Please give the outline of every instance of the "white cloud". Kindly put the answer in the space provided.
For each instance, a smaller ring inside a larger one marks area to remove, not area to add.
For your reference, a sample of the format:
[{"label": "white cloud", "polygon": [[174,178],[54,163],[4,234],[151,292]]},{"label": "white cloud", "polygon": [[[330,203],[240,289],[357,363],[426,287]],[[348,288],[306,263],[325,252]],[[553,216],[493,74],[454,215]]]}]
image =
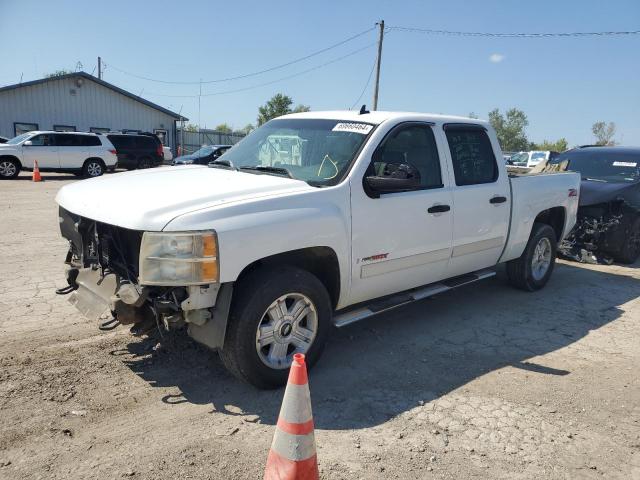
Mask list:
[{"label": "white cloud", "polygon": [[489,61],[493,63],[498,63],[502,62],[505,58],[505,55],[498,53],[494,53],[489,56]]}]

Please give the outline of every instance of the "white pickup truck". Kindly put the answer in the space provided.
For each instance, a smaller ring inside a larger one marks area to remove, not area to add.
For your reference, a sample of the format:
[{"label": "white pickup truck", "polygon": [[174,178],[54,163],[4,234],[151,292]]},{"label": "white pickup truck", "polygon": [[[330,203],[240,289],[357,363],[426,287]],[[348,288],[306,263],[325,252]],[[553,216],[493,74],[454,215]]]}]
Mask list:
[{"label": "white pickup truck", "polygon": [[495,132],[484,120],[415,113],[365,112],[310,112],[279,117],[260,127],[209,166],[189,166],[129,172],[63,186],[57,197],[62,235],[69,240],[67,279],[69,286],[61,291],[88,317],[97,318],[109,311],[120,324],[134,324],[131,330],[187,328],[192,339],[219,351],[225,365],[237,376],[263,389],[284,384],[293,353],[304,352],[311,366],[318,359],[332,326],[340,326],[495,274],[493,267],[506,261],[510,283],[529,292],[544,287],[553,270],[557,243],[574,227],[581,178],[575,172],[508,177]]}]

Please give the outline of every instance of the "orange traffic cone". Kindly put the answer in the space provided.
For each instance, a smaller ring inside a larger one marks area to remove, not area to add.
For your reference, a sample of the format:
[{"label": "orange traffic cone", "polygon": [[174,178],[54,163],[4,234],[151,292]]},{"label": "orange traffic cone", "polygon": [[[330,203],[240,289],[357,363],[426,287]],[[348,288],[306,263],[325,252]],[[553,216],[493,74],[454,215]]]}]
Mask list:
[{"label": "orange traffic cone", "polygon": [[39,169],[38,165],[37,160],[34,160],[34,166],[32,174],[32,181],[35,182],[41,182],[42,180]]},{"label": "orange traffic cone", "polygon": [[319,476],[314,434],[314,425],[312,415],[305,358],[304,354],[295,354],[291,368],[273,440],[268,457],[264,476],[264,480],[317,480]]}]

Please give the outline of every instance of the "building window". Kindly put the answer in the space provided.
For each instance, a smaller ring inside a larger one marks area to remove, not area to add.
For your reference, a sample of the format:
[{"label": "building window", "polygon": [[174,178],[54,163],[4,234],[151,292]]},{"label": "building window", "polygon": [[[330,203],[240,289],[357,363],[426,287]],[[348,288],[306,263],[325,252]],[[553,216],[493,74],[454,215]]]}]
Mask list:
[{"label": "building window", "polygon": [[76,128],[75,126],[65,125],[53,125],[53,130],[56,132],[76,132]]},{"label": "building window", "polygon": [[153,133],[157,135],[163,145],[167,145],[167,130],[165,129],[154,129]]},{"label": "building window", "polygon": [[14,135],[17,136],[31,131],[35,131],[39,130],[39,125],[36,123],[14,122]]},{"label": "building window", "polygon": [[112,130],[110,128],[102,127],[90,127],[90,130],[88,130],[92,133],[108,133]]}]

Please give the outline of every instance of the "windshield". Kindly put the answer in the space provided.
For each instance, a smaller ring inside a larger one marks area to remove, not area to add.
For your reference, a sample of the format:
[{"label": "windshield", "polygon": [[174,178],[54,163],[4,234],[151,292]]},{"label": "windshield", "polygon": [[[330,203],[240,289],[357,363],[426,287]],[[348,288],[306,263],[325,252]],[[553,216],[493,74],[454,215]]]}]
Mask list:
[{"label": "windshield", "polygon": [[517,163],[525,163],[527,162],[529,157],[527,152],[521,152],[520,153],[514,154],[511,156],[511,160],[514,164]]},{"label": "windshield", "polygon": [[14,145],[18,144],[31,136],[31,133],[25,133],[11,139],[6,142],[6,144],[10,145]]},{"label": "windshield", "polygon": [[235,168],[262,167],[261,173],[265,172],[264,167],[279,169],[293,178],[305,181],[314,186],[334,185],[340,182],[363,143],[375,126],[365,123],[318,119],[275,119],[255,130],[224,155],[224,160],[231,162]]},{"label": "windshield", "polygon": [[640,180],[640,153],[636,154],[624,152],[616,153],[599,152],[595,151],[577,155],[563,154],[556,158],[552,163],[560,163],[568,160],[568,170],[579,172],[583,179],[590,179],[611,182],[634,182]]},{"label": "windshield", "polygon": [[539,162],[541,160],[545,159],[546,155],[545,152],[533,152],[531,156],[531,161],[535,161]]},{"label": "windshield", "polygon": [[210,155],[213,151],[213,147],[208,145],[204,145],[200,149],[193,153],[194,156],[200,157],[204,157]]}]

